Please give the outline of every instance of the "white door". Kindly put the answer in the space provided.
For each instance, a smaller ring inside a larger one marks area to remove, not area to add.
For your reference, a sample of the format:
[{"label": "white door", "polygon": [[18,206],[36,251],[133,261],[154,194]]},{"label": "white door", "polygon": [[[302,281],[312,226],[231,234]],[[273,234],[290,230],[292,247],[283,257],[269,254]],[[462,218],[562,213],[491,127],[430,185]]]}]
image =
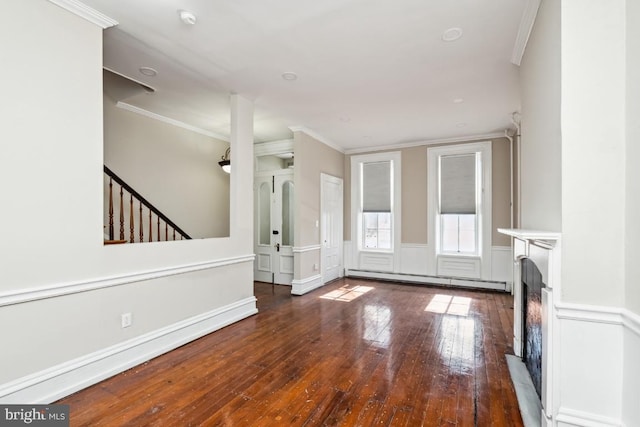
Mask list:
[{"label": "white door", "polygon": [[255,176],[255,234],[254,241],[256,257],[254,268],[254,280],[271,283],[291,285],[293,277],[293,199],[294,195],[293,172],[289,170],[285,170],[266,175]]},{"label": "white door", "polygon": [[326,174],[321,174],[321,250],[322,282],[326,283],[337,278],[342,276],[343,242],[343,180]]}]

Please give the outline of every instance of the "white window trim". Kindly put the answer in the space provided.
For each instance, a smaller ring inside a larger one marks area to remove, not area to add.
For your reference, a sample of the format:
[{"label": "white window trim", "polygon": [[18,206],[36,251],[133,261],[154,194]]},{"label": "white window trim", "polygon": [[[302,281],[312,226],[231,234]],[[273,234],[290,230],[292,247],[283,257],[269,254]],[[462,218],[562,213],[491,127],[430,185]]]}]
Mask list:
[{"label": "white window trim", "polygon": [[[458,144],[427,148],[428,174],[428,237],[430,241],[428,246],[429,254],[429,260],[428,264],[432,270],[428,274],[437,275],[442,275],[438,267],[443,259],[474,260],[479,260],[478,266],[480,270],[475,273],[481,280],[491,280],[492,201],[492,158],[491,141],[482,141],[482,142]],[[480,151],[482,160],[481,183],[480,208],[477,212],[477,220],[481,225],[478,229],[478,255],[460,254],[441,254],[438,247],[440,243],[440,231],[437,223],[439,207],[438,188],[438,157],[445,155],[466,154]]]},{"label": "white window trim", "polygon": [[[401,192],[402,188],[401,177],[401,151],[358,155],[351,156],[351,236],[353,255],[356,265],[356,269],[372,269],[379,271],[399,272],[401,248]],[[364,249],[362,243],[363,226],[362,221],[362,205],[360,164],[365,163],[383,161],[392,161],[393,178],[391,207],[392,215],[392,246],[391,250],[383,249]],[[367,260],[369,255],[375,258],[377,267],[368,266]]]}]

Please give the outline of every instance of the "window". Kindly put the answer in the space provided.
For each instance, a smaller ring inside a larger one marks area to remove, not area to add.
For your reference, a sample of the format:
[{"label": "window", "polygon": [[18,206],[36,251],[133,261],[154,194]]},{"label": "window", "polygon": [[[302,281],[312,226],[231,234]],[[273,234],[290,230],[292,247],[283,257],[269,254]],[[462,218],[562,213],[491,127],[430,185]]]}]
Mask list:
[{"label": "window", "polygon": [[384,272],[392,272],[399,268],[400,264],[401,208],[401,152],[386,152],[351,156],[351,199],[352,225],[351,229],[352,253],[350,269]]},{"label": "window", "polygon": [[476,215],[441,214],[440,220],[441,226],[441,245],[443,253],[448,253],[475,254],[477,250],[476,221]]},{"label": "window", "polygon": [[478,217],[476,213],[478,204],[478,195],[481,190],[478,185],[477,173],[480,153],[466,153],[462,154],[442,155],[439,159],[439,202],[440,248],[442,253],[459,254],[478,254],[477,221]]},{"label": "window", "polygon": [[391,238],[391,214],[388,212],[363,212],[364,236],[364,248],[369,249],[391,249],[392,245]]},{"label": "window", "polygon": [[427,148],[428,228],[428,236],[433,236],[428,246],[427,270],[429,274],[447,277],[459,277],[481,279],[491,279],[492,196],[491,185],[492,167],[491,141],[484,141]]},{"label": "window", "polygon": [[363,224],[362,243],[362,247],[366,249],[384,249],[388,250],[392,248],[391,204],[392,168],[392,161],[382,161],[380,162],[366,162],[361,164],[362,224]]}]

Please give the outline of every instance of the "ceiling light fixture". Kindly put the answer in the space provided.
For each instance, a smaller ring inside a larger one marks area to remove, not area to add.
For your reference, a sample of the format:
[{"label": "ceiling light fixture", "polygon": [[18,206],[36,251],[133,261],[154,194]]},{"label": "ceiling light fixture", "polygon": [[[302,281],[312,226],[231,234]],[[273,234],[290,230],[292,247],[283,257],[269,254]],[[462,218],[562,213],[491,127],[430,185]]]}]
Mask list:
[{"label": "ceiling light fixture", "polygon": [[458,104],[462,103],[465,100],[462,98],[457,98],[453,100],[453,103]]},{"label": "ceiling light fixture", "polygon": [[184,24],[191,25],[195,25],[197,20],[196,16],[191,12],[190,11],[182,10],[178,10],[178,12],[180,19]]},{"label": "ceiling light fixture", "polygon": [[442,35],[442,40],[446,42],[450,42],[458,40],[462,35],[462,29],[457,27],[453,27],[444,31]]},{"label": "ceiling light fixture", "polygon": [[223,170],[225,172],[229,174],[230,174],[231,170],[230,152],[230,148],[231,147],[227,148],[224,154],[221,158],[222,159],[218,163]]},{"label": "ceiling light fixture", "polygon": [[282,78],[287,81],[293,81],[297,80],[298,77],[296,73],[292,72],[285,72],[282,74]]},{"label": "ceiling light fixture", "polygon": [[146,76],[150,77],[154,77],[157,75],[157,71],[154,69],[150,67],[140,67],[139,70],[140,73]]}]

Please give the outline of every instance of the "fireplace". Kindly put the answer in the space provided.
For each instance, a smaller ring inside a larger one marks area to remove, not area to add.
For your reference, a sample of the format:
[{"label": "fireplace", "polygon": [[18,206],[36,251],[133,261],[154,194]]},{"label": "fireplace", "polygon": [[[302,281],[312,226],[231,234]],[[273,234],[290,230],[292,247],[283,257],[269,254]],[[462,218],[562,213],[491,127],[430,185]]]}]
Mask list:
[{"label": "fireplace", "polygon": [[554,332],[553,311],[554,297],[560,293],[560,237],[559,233],[514,229],[499,229],[498,231],[513,237],[514,275],[512,292],[514,296],[514,354],[521,358],[531,376],[538,397],[542,406],[541,425],[553,425],[552,415],[554,410],[553,405],[553,344]]},{"label": "fireplace", "polygon": [[543,351],[542,328],[542,290],[545,286],[542,280],[542,276],[539,270],[533,261],[527,258],[520,260],[521,274],[522,298],[522,326],[523,346],[522,359],[530,375],[537,394],[541,399],[542,375],[542,357]]}]

